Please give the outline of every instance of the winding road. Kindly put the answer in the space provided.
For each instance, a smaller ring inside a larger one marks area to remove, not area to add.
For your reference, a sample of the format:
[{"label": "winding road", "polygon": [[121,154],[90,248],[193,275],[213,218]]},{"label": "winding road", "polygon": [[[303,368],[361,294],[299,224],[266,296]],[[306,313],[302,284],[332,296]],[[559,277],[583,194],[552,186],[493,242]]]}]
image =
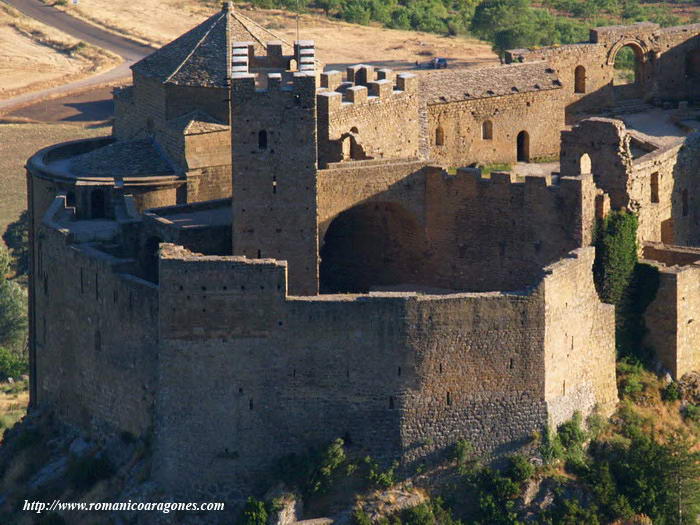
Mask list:
[{"label": "winding road", "polygon": [[38,0],[2,0],[28,16],[55,28],[80,40],[113,52],[122,57],[123,62],[116,67],[103,73],[55,87],[28,93],[0,101],[0,114],[43,100],[84,90],[97,86],[101,86],[130,76],[129,67],[140,59],[153,52],[154,48],[104,30],[69,15]]}]

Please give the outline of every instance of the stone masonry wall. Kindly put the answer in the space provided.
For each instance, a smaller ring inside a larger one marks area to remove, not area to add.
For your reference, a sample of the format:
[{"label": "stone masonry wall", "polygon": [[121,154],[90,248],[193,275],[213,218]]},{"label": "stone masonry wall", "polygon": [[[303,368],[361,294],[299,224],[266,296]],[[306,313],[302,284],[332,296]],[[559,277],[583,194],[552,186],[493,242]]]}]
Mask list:
[{"label": "stone masonry wall", "polygon": [[[448,167],[460,167],[476,162],[485,164],[494,163],[514,163],[517,159],[517,136],[524,130],[529,136],[529,159],[559,157],[559,133],[565,124],[564,105],[560,90],[547,90],[543,92],[532,92],[433,105],[428,106],[428,134],[431,161]],[[482,126],[485,121],[492,122],[492,138],[483,138]],[[443,143],[438,145],[438,128],[442,131]]]},{"label": "stone masonry wall", "polygon": [[[528,442],[533,432],[542,429],[548,422],[545,387],[546,301],[548,283],[524,292],[425,296],[412,293],[375,293],[368,295],[289,296],[286,292],[286,264],[274,260],[198,256],[178,247],[165,244],[161,251],[159,325],[161,336],[160,381],[156,418],[155,477],[169,491],[239,497],[269,477],[269,470],[283,454],[302,453],[310,446],[344,436],[354,454],[371,455],[385,463],[399,457],[406,464],[440,452],[459,438],[469,438],[480,452],[502,454]],[[587,305],[594,312],[601,310],[597,297],[587,294],[576,299],[576,306],[559,308],[557,315],[563,323],[576,324]],[[590,271],[591,249],[583,257],[567,260],[550,273]],[[598,320],[611,325],[601,329],[601,355],[607,355],[613,317],[585,317],[582,326]],[[570,398],[569,406],[588,412],[591,399]],[[607,406],[605,391],[593,392]],[[605,384],[611,371],[599,370]],[[552,355],[561,350],[549,341]],[[590,373],[579,369],[570,373],[585,376]],[[582,290],[569,288],[567,297]]]},{"label": "stone masonry wall", "polygon": [[591,177],[564,177],[556,183],[548,177],[529,176],[522,182],[509,173],[494,172],[489,179],[480,176],[480,170],[465,168],[452,175],[438,169],[428,170],[426,197],[427,234],[434,265],[434,285],[455,289],[478,291],[520,289],[537,279],[543,266],[554,262],[571,250],[589,244],[594,223],[594,204],[597,191]]},{"label": "stone masonry wall", "polygon": [[[659,270],[659,287],[655,298],[646,310],[645,317],[648,332],[645,341],[654,350],[657,357],[674,378],[679,379],[688,372],[700,370],[700,326],[697,321],[700,315],[700,266],[694,263],[686,265],[669,266],[652,261],[647,261]],[[662,247],[657,247],[654,252],[669,252]],[[665,259],[670,263],[672,259],[661,256],[660,259]]]},{"label": "stone masonry wall", "polygon": [[317,152],[316,141],[316,80],[313,74],[296,73],[291,89],[270,80],[267,91],[256,91],[254,74],[237,74],[233,80],[232,97],[232,117],[236,125],[232,126],[232,150],[233,184],[236,194],[233,204],[233,254],[251,257],[272,257],[289,261],[290,289],[295,293],[313,295],[318,289],[317,191],[316,186]]},{"label": "stone masonry wall", "polygon": [[616,355],[614,306],[600,302],[594,283],[592,268],[595,256],[595,248],[585,247],[546,268],[547,274],[543,282],[545,302],[545,388],[550,424],[556,426],[571,418],[575,411],[581,411],[585,417],[596,405],[600,413],[606,416],[612,414],[618,401],[615,368]]},{"label": "stone masonry wall", "polygon": [[153,406],[156,391],[157,331],[157,292],[154,286],[123,273],[126,261],[117,259],[84,245],[71,245],[65,233],[42,226],[37,237],[32,274],[35,280],[34,297],[34,311],[37,389],[35,401],[36,406],[53,409],[65,421],[85,428],[106,428],[114,432],[127,431],[142,436],[152,428]]}]

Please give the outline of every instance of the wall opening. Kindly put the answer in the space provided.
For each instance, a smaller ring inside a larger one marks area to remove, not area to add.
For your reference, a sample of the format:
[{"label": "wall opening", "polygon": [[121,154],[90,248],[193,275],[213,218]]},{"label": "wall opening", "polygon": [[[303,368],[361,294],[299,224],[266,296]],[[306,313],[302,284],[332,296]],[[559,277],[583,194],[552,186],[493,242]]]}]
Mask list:
[{"label": "wall opening", "polygon": [[296,59],[295,58],[291,58],[289,64],[289,71],[295,72],[298,68],[298,63]]},{"label": "wall opening", "polygon": [[391,396],[389,398],[389,409],[394,409],[395,407],[394,398],[395,397]]},{"label": "wall opening", "polygon": [[655,172],[651,174],[650,183],[650,199],[652,203],[659,203],[659,172]]},{"label": "wall opening", "polygon": [[686,78],[693,80],[696,80],[700,79],[700,49],[690,50],[686,55],[685,60],[685,68]]},{"label": "wall opening", "polygon": [[71,190],[67,192],[66,197],[66,206],[69,207],[75,207],[76,205],[76,197],[75,192]]},{"label": "wall opening", "polygon": [[584,66],[579,65],[575,68],[574,75],[574,93],[586,93],[586,71]]},{"label": "wall opening", "polygon": [[592,170],[592,164],[590,156],[586,153],[584,153],[579,160],[579,164],[580,174],[590,174]]},{"label": "wall opening", "polygon": [[487,140],[492,140],[493,138],[493,125],[492,121],[488,120],[482,123],[482,139]]},{"label": "wall opening", "polygon": [[272,193],[275,194],[277,193],[277,180],[276,175],[273,175],[272,180]]},{"label": "wall opening", "polygon": [[517,136],[517,162],[529,162],[530,158],[529,145],[529,134],[525,131],[521,131]]},{"label": "wall opening", "polygon": [[629,44],[620,48],[617,53],[614,60],[614,67],[613,86],[622,86],[638,84],[641,79],[642,50],[637,45]]},{"label": "wall opening", "polygon": [[260,150],[266,150],[268,146],[268,134],[266,130],[261,130],[258,134],[258,146]]},{"label": "wall opening", "polygon": [[91,208],[90,212],[91,218],[96,219],[102,218],[106,217],[106,205],[105,190],[101,189],[94,189],[91,194]]},{"label": "wall opening", "polygon": [[438,146],[443,146],[445,141],[445,135],[444,131],[442,127],[438,127],[436,130],[435,135],[435,144]]},{"label": "wall opening", "polygon": [[352,208],[338,215],[328,227],[320,253],[320,293],[367,293],[370,289],[391,286],[419,284],[423,275],[432,275],[425,270],[423,263],[426,243],[424,230],[412,214],[397,203],[367,203]]},{"label": "wall opening", "polygon": [[448,406],[451,406],[452,404],[452,400],[451,393],[449,392],[447,392],[446,398],[446,402]]}]

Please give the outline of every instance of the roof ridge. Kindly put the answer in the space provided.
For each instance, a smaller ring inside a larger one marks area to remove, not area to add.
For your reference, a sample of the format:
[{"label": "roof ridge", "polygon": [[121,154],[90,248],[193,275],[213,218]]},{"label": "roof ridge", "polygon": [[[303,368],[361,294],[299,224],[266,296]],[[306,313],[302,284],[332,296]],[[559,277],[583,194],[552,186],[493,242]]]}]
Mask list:
[{"label": "roof ridge", "polygon": [[175,69],[164,81],[164,83],[170,81],[180,70],[185,65],[195,52],[206,39],[218,24],[222,18],[226,16],[226,11],[220,11],[219,14],[220,15],[218,20],[216,20],[192,49],[183,60]]},{"label": "roof ridge", "polygon": [[[240,22],[245,26],[245,22],[249,23],[255,26],[259,29],[275,38],[288,46],[292,47],[294,46],[277,34],[264,27],[245,15],[242,14],[235,8],[230,11],[231,16],[235,16],[238,20]],[[263,47],[266,47],[266,42],[264,42],[255,36],[252,32],[248,31]]]}]

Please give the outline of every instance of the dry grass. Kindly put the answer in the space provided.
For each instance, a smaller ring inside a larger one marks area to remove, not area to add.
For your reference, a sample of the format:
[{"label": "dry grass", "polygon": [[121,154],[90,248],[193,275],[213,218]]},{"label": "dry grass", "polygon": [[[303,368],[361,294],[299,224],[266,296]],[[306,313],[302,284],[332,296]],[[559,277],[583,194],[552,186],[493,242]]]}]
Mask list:
[{"label": "dry grass", "polygon": [[16,219],[27,206],[26,199],[26,181],[24,165],[29,157],[38,150],[52,144],[76,139],[87,138],[109,134],[110,129],[106,127],[86,127],[74,125],[57,124],[13,123],[4,123],[0,119],[0,183],[3,189],[0,199],[0,232],[4,232],[7,225]]},{"label": "dry grass", "polygon": [[25,415],[29,399],[28,389],[28,385],[26,381],[21,381],[11,384],[0,384],[0,434],[7,428],[11,427]]},{"label": "dry grass", "polygon": [[[498,61],[489,44],[471,39],[439,36],[435,34],[385,29],[377,26],[366,27],[328,19],[317,14],[304,14],[300,20],[302,38],[316,40],[319,60],[327,64],[351,64],[374,60],[397,68],[412,65],[417,61],[426,62],[433,56],[449,57],[455,65],[467,65]],[[212,15],[219,8],[220,2],[203,2],[195,0],[142,0],[138,2],[123,0],[92,0],[75,5],[55,6],[103,28],[150,44],[159,46],[172,40]],[[289,41],[296,40],[296,16],[286,11],[243,8],[237,5],[237,9],[258,23]],[[41,0],[52,4],[54,0]]]},{"label": "dry grass", "polygon": [[63,84],[108,68],[118,63],[120,58],[109,52],[84,43],[23,15],[4,3],[0,3],[0,98],[9,98],[25,92]]}]

